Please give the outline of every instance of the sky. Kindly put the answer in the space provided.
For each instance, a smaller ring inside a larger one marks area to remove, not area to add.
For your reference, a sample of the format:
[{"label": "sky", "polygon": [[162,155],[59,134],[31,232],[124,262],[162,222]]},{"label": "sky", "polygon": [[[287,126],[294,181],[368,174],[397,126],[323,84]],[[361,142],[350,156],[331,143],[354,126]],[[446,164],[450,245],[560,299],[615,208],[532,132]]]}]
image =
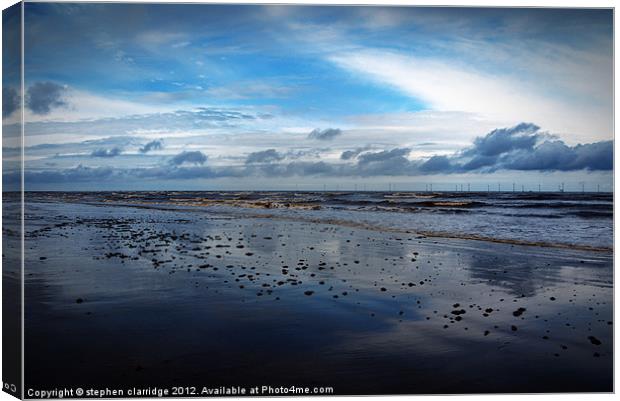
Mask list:
[{"label": "sky", "polygon": [[[433,183],[435,189],[454,189],[464,184],[480,191],[492,187],[555,190],[564,182],[567,190],[612,190],[613,165],[613,11],[578,9],[266,6],[163,4],[25,3],[25,141],[26,189],[43,190],[322,189],[378,189],[421,190]],[[20,102],[19,79],[5,72],[3,79],[3,179],[6,184],[18,178]]]}]

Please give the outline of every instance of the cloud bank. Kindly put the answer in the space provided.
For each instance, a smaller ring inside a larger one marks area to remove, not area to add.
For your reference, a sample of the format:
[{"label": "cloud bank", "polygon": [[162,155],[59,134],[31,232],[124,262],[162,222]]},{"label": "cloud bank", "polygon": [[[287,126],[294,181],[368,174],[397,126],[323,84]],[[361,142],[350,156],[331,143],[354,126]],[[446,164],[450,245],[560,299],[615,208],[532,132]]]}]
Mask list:
[{"label": "cloud bank", "polygon": [[[136,179],[169,180],[209,179],[225,177],[278,177],[309,176],[341,177],[404,176],[421,176],[429,174],[445,174],[468,173],[487,174],[499,171],[538,171],[542,172],[571,171],[613,171],[613,140],[570,146],[531,123],[522,123],[512,127],[496,129],[481,137],[477,137],[470,147],[450,155],[436,155],[425,158],[411,158],[411,148],[401,147],[376,151],[366,146],[343,152],[337,162],[296,160],[285,162],[286,156],[274,149],[252,152],[247,156],[243,165],[217,166],[206,165],[209,157],[200,151],[184,151],[174,156],[165,164],[158,167],[124,168],[92,168],[81,164],[73,168],[50,171],[30,171],[25,174],[27,183],[84,182],[95,180],[126,180]],[[116,147],[111,149],[99,149],[92,152],[92,157],[113,157],[121,154],[121,149]],[[10,182],[11,177],[5,174],[5,181]]]},{"label": "cloud bank", "polygon": [[514,127],[494,130],[483,137],[476,138],[472,147],[465,150],[459,155],[448,159],[448,164],[444,167],[449,170],[492,172],[499,170],[518,170],[522,171],[535,170],[543,171],[604,170],[613,170],[613,141],[604,141],[588,144],[581,144],[571,147],[555,137],[541,131],[538,126],[528,123],[522,123]]}]

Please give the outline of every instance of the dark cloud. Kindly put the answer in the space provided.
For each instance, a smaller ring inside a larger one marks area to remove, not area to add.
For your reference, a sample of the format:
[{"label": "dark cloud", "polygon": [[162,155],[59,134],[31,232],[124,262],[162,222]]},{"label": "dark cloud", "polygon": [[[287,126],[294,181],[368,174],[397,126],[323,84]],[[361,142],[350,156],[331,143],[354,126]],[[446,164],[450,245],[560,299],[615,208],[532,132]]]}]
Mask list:
[{"label": "dark cloud", "polygon": [[493,130],[485,136],[476,138],[472,147],[468,149],[464,152],[465,155],[472,154],[483,156],[495,156],[518,149],[532,149],[535,145],[542,135],[539,131],[539,127],[530,123],[522,123],[510,128],[502,128]]},{"label": "dark cloud", "polygon": [[339,129],[329,128],[322,130],[321,130],[317,128],[310,132],[308,136],[308,139],[319,140],[331,140],[338,136],[342,134],[342,131]]},{"label": "dark cloud", "polygon": [[563,171],[580,170],[584,169],[589,170],[613,170],[613,141],[606,141],[589,144],[580,144],[573,147],[568,146],[561,141],[548,141],[541,144],[530,152],[517,152],[503,156],[499,161],[498,166],[504,169],[515,170],[552,170]]},{"label": "dark cloud", "polygon": [[491,166],[494,166],[497,162],[498,156],[491,156],[477,155],[473,157],[463,165],[462,164],[462,169],[466,171],[476,170],[479,169]]},{"label": "dark cloud", "polygon": [[513,127],[496,129],[484,136],[475,139],[471,147],[452,155],[438,155],[427,159],[409,160],[408,155],[411,149],[399,148],[377,152],[362,153],[362,148],[346,151],[341,154],[341,160],[350,160],[357,158],[357,164],[349,164],[350,168],[344,169],[352,175],[414,175],[464,173],[468,172],[491,173],[500,170],[535,171],[573,171],[577,170],[606,171],[613,170],[613,141],[608,141],[570,146],[550,134],[541,131],[539,127],[530,123],[522,123]]},{"label": "dark cloud", "polygon": [[515,170],[526,171],[530,170],[549,171],[598,170],[613,170],[613,141],[605,141],[588,144],[580,144],[572,147],[550,135],[540,131],[538,126],[528,123],[522,123],[514,127],[508,128],[496,129],[485,136],[475,139],[473,146],[450,158],[446,164],[444,160],[444,168],[437,168],[437,172],[453,172],[464,171],[493,172],[499,170]]},{"label": "dark cloud", "polygon": [[401,158],[406,156],[412,151],[408,148],[396,148],[391,150],[386,150],[378,152],[366,153],[362,155],[358,158],[360,164],[366,164],[375,162],[379,162],[388,160],[392,160],[396,158]]},{"label": "dark cloud", "polygon": [[572,169],[608,170],[613,170],[614,160],[613,154],[614,150],[613,141],[609,140],[590,144],[580,144],[574,147],[573,150],[575,158],[571,164]]},{"label": "dark cloud", "polygon": [[26,105],[33,113],[42,115],[50,113],[52,109],[57,107],[66,106],[67,104],[63,99],[66,89],[65,87],[52,82],[37,82],[28,88],[26,96]]},{"label": "dark cloud", "polygon": [[370,146],[367,146],[363,147],[359,147],[355,149],[349,150],[342,152],[341,156],[340,157],[341,160],[350,160],[356,157],[361,154],[361,153],[370,149]]},{"label": "dark cloud", "polygon": [[[205,166],[178,167],[173,166],[127,169],[116,169],[109,167],[88,167],[81,164],[74,168],[55,170],[33,171],[27,171],[25,178],[27,185],[41,185],[66,183],[70,184],[79,183],[86,183],[90,184],[99,182],[116,183],[121,183],[125,184],[137,179],[141,180],[178,180],[207,179],[223,177],[240,177],[246,175],[242,170],[233,168],[224,168],[215,170]],[[3,183],[20,183],[20,175],[18,171],[3,174]]]},{"label": "dark cloud", "polygon": [[207,160],[207,156],[199,151],[185,151],[180,153],[175,156],[170,160],[170,164],[179,166],[186,164],[194,164],[203,165]]},{"label": "dark cloud", "polygon": [[522,123],[513,127],[496,129],[492,131],[485,136],[476,138],[472,146],[461,153],[464,158],[468,158],[466,162],[461,166],[463,170],[468,171],[475,170],[487,167],[490,168],[497,166],[499,158],[505,154],[517,151],[531,152],[537,143],[543,139],[545,135],[539,132],[539,127],[530,123]]},{"label": "dark cloud", "polygon": [[354,150],[343,151],[340,157],[341,160],[349,160],[357,156],[361,152]]},{"label": "dark cloud", "polygon": [[113,147],[115,148],[108,149],[100,148],[95,150],[91,152],[91,156],[93,157],[108,158],[115,157],[121,154],[122,150],[117,147]]},{"label": "dark cloud", "polygon": [[158,140],[154,140],[150,142],[149,142],[142,146],[139,150],[140,153],[147,153],[153,150],[161,150],[163,147],[162,141]]},{"label": "dark cloud", "polygon": [[109,180],[115,177],[116,175],[113,169],[109,167],[100,167],[94,168],[83,166],[81,164],[74,168],[61,170],[47,171],[27,171],[25,177],[26,184],[38,184],[61,183],[78,183],[87,182],[91,183]]},{"label": "dark cloud", "polygon": [[329,163],[323,162],[292,162],[287,165],[288,174],[295,175],[301,176],[304,175],[342,175],[339,167]]},{"label": "dark cloud", "polygon": [[342,172],[342,166],[340,166],[324,162],[293,161],[288,163],[279,163],[255,165],[247,168],[243,171],[244,175],[249,176],[259,175],[257,176],[279,177],[302,176],[324,175],[333,176],[343,175]]},{"label": "dark cloud", "polygon": [[15,88],[11,87],[4,87],[2,90],[2,117],[5,118],[9,117],[12,113],[19,109],[20,105],[20,97],[18,92]]},{"label": "dark cloud", "polygon": [[451,172],[454,168],[451,163],[449,158],[446,156],[434,156],[419,165],[419,170],[424,173]]},{"label": "dark cloud", "polygon": [[249,154],[245,162],[246,164],[261,163],[271,163],[285,159],[284,156],[279,153],[274,149],[269,149],[262,151],[254,152]]},{"label": "dark cloud", "polygon": [[394,149],[377,152],[364,153],[359,156],[356,168],[357,174],[363,176],[386,175],[411,175],[412,164],[407,157],[411,150],[408,148],[396,148]]},{"label": "dark cloud", "polygon": [[175,166],[166,166],[143,168],[137,168],[123,171],[123,174],[128,177],[137,177],[141,179],[154,180],[173,180],[212,179],[226,177],[246,177],[248,174],[243,167],[231,166],[226,166],[214,168],[205,165]]}]

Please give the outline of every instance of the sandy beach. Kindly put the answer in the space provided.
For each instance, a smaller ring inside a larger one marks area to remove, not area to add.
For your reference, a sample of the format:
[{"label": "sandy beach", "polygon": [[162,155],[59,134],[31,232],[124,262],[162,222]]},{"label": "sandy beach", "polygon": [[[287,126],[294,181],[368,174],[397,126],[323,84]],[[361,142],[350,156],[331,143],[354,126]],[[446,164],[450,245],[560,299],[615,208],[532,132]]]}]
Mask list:
[{"label": "sandy beach", "polygon": [[167,385],[208,386],[298,385],[333,386],[335,395],[353,394],[612,391],[612,273],[612,252],[516,245],[483,241],[434,237],[283,218],[247,217],[194,208],[182,210],[33,199],[26,203],[26,388],[60,387],[64,385],[131,386]]}]

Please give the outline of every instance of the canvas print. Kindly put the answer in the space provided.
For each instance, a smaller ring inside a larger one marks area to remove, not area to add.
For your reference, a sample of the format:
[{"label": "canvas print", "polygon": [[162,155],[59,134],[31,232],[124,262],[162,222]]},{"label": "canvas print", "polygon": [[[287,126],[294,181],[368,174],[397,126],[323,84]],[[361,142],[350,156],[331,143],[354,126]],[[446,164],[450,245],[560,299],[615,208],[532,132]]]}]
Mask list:
[{"label": "canvas print", "polygon": [[613,9],[600,8],[526,8],[38,2],[17,3],[3,11],[2,150],[3,274],[3,391],[25,398],[204,397],[222,395],[257,396],[601,392],[613,392]]}]

